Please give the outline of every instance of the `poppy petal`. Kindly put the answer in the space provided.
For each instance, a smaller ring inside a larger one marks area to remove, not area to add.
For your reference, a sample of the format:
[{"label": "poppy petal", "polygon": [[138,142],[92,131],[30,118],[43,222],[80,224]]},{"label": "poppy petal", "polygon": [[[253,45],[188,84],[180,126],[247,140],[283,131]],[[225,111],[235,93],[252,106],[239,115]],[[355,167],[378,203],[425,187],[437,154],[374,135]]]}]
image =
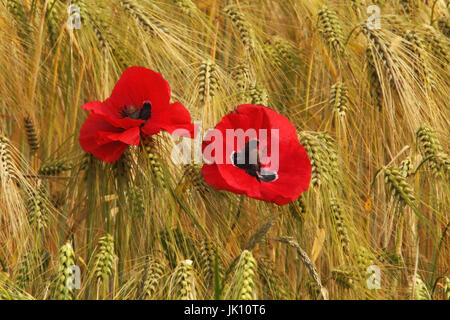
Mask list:
[{"label": "poppy petal", "polygon": [[188,134],[183,135],[193,138],[195,137],[195,126],[191,122],[191,117],[189,111],[179,102],[175,102],[163,108],[155,108],[152,113],[152,117],[148,121],[143,127],[142,130],[145,134],[150,135],[155,134],[163,130],[171,134],[176,130],[181,129],[186,130]]},{"label": "poppy petal", "polygon": [[169,104],[171,93],[170,87],[167,81],[163,78],[161,74],[149,69],[142,67],[133,66],[125,70],[116,84],[109,98],[104,102],[110,110],[114,110],[117,113],[124,106],[136,106],[141,107],[145,101],[151,102],[152,106],[164,106]]},{"label": "poppy petal", "polygon": [[[205,181],[215,188],[221,190],[227,190],[239,194],[245,194],[249,197],[282,205],[295,201],[301,193],[308,189],[311,176],[311,164],[304,147],[299,142],[295,128],[289,120],[268,107],[249,105],[240,105],[235,111],[224,117],[216,127],[222,134],[225,139],[223,143],[224,158],[222,163],[204,164],[202,171]],[[238,166],[230,161],[236,152],[242,152],[249,140],[256,138],[247,133],[246,139],[232,139],[226,138],[226,132],[230,129],[235,131],[241,129],[243,134],[249,129],[254,129],[259,148],[266,148],[268,153],[264,158],[271,160],[272,152],[271,142],[273,137],[278,143],[278,153],[273,155],[278,157],[277,161],[278,165],[276,171],[271,170],[270,164],[259,164],[259,166]],[[271,179],[262,179],[262,174],[265,170],[271,172]],[[212,142],[205,139],[203,146],[204,150]],[[266,130],[267,136],[260,133],[261,128]],[[279,132],[272,132],[273,128]],[[239,140],[242,145],[237,145]]]},{"label": "poppy petal", "polygon": [[129,118],[119,118],[119,111],[114,113],[110,111],[115,108],[111,108],[109,103],[103,103],[99,101],[92,101],[83,105],[81,108],[102,117],[112,125],[119,128],[127,129],[139,126],[146,121],[142,120],[137,120]]},{"label": "poppy petal", "polygon": [[118,140],[109,142],[97,140],[99,137],[98,132],[121,133],[122,129],[113,126],[102,117],[92,113],[84,123],[80,131],[79,142],[85,152],[91,153],[96,157],[104,161],[109,162],[116,161],[129,145]]}]

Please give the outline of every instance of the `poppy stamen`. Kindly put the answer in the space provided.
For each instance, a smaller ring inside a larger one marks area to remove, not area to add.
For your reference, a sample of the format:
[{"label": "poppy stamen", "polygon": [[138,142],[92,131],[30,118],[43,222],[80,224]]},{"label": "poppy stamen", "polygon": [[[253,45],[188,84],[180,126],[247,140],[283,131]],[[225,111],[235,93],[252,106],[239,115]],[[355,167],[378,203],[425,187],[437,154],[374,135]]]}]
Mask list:
[{"label": "poppy stamen", "polygon": [[130,106],[124,105],[124,106],[119,112],[121,118],[130,118],[136,120],[145,120],[145,121],[141,126],[141,127],[147,123],[148,119],[152,118],[151,117],[151,110],[152,106],[150,102],[144,102],[142,108],[141,108],[134,106]]},{"label": "poppy stamen", "polygon": [[275,180],[279,177],[276,172],[267,171],[261,168],[258,149],[259,141],[255,140],[250,140],[252,141],[247,142],[245,148],[240,152],[234,152],[231,157],[232,157],[232,162],[234,166],[243,170],[251,176],[256,178],[258,182],[270,182]]}]

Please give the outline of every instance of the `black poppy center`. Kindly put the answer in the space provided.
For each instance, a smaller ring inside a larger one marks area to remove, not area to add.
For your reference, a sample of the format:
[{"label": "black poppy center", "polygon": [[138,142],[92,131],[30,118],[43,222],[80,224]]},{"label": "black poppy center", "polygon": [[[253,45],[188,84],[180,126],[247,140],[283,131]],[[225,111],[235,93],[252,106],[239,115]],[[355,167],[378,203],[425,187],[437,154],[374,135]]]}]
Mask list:
[{"label": "black poppy center", "polygon": [[123,118],[130,118],[136,120],[144,120],[146,121],[151,118],[151,112],[152,106],[150,102],[144,102],[142,107],[140,108],[136,106],[127,106],[125,105],[119,112],[120,116]]},{"label": "black poppy center", "polygon": [[255,178],[260,182],[270,182],[275,180],[279,177],[276,172],[272,172],[262,169],[260,163],[258,147],[259,143],[257,140],[251,140],[246,143],[245,147],[242,151],[238,152],[234,152],[232,155],[232,162],[234,166],[245,171],[246,173]]}]

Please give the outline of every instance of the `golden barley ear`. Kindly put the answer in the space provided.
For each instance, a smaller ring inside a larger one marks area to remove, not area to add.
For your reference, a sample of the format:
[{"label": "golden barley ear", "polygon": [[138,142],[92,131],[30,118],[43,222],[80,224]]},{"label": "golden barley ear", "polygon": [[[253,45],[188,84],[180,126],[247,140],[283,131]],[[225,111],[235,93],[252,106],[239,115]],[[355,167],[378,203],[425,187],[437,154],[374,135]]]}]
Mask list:
[{"label": "golden barley ear", "polygon": [[228,6],[223,9],[225,13],[229,18],[232,22],[233,26],[238,30],[239,36],[242,42],[247,49],[252,49],[254,46],[254,37],[253,30],[250,24],[243,13],[237,6],[233,5]]},{"label": "golden barley ear", "polygon": [[371,56],[375,66],[375,59],[379,60],[384,67],[384,71],[388,79],[389,83],[392,88],[396,88],[396,83],[397,79],[396,75],[397,71],[397,67],[399,64],[396,57],[388,43],[382,38],[380,31],[373,29],[368,27],[367,23],[363,23],[360,27],[361,31],[367,39],[369,44],[368,50],[369,48],[373,54]]},{"label": "golden barley ear", "polygon": [[334,10],[330,9],[325,6],[324,5],[318,14],[318,23],[319,31],[327,42],[334,53],[339,55],[344,53],[344,49],[343,40],[344,39],[342,30],[337,14]]},{"label": "golden barley ear", "polygon": [[374,57],[370,48],[366,48],[367,66],[367,71],[370,89],[370,95],[374,105],[376,106],[379,111],[381,111],[383,106],[383,92],[380,80],[375,66],[375,62]]},{"label": "golden barley ear", "polygon": [[231,76],[234,81],[236,89],[237,89],[237,95],[238,101],[239,103],[243,103],[247,102],[246,97],[246,92],[249,86],[250,76],[250,71],[246,62],[240,62],[232,69],[231,74]]},{"label": "golden barley ear", "polygon": [[217,77],[216,74],[216,70],[217,66],[213,62],[209,61],[205,61],[201,64],[198,78],[199,84],[199,100],[204,103],[208,98],[212,98],[215,96],[215,92],[218,85]]},{"label": "golden barley ear", "polygon": [[30,225],[37,231],[40,231],[46,228],[49,218],[50,213],[47,205],[48,199],[47,193],[43,185],[38,186],[36,189],[31,189],[30,192],[29,197],[27,200],[27,208],[29,220]]},{"label": "golden barley ear", "polygon": [[58,159],[43,164],[39,169],[38,172],[39,175],[48,176],[57,176],[63,173],[72,169],[72,166],[64,159]]},{"label": "golden barley ear", "polygon": [[162,32],[166,34],[170,33],[167,27],[163,26],[160,22],[154,21],[148,16],[144,14],[142,8],[134,1],[130,0],[128,1],[120,1],[120,5],[123,7],[124,11],[131,15],[141,27],[152,35],[156,35],[158,32]]},{"label": "golden barley ear", "polygon": [[28,116],[24,118],[25,129],[28,143],[31,153],[33,154],[37,152],[40,147],[39,135],[32,119]]},{"label": "golden barley ear", "polygon": [[255,83],[250,86],[248,91],[247,94],[250,99],[250,103],[255,105],[259,105],[268,106],[269,104],[269,98],[267,90],[262,86],[258,84]]},{"label": "golden barley ear", "polygon": [[210,287],[212,286],[214,281],[215,267],[215,263],[216,247],[211,240],[205,238],[202,240],[200,250],[200,263],[206,284]]},{"label": "golden barley ear", "polygon": [[15,176],[15,168],[12,157],[10,142],[6,137],[2,136],[0,136],[0,182],[4,182],[8,181]]},{"label": "golden barley ear", "polygon": [[345,84],[341,82],[337,82],[331,87],[330,98],[330,105],[331,107],[340,117],[345,118],[348,107],[348,92],[347,88]]},{"label": "golden barley ear", "polygon": [[175,2],[177,6],[181,11],[183,13],[188,16],[190,16],[194,15],[194,13],[198,11],[198,9],[194,2],[190,0],[175,0]]},{"label": "golden barley ear", "polygon": [[425,83],[430,90],[435,88],[435,83],[434,76],[428,63],[428,59],[425,41],[419,33],[413,30],[407,30],[405,34],[405,38],[409,43],[409,49],[413,56],[413,61],[415,61],[414,69],[421,83]]}]

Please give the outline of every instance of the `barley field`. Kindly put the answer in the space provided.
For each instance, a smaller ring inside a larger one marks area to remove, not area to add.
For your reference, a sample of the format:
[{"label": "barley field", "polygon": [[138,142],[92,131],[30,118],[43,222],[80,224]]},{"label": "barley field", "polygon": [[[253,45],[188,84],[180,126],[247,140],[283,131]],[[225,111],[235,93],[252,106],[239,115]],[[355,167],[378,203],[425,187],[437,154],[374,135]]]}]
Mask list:
[{"label": "barley field", "polygon": [[[450,6],[447,0],[281,0],[71,0],[0,0],[0,299],[66,299],[213,300],[217,299],[300,300],[382,299],[395,300],[450,300],[449,196],[450,142]],[[201,163],[179,164],[170,157],[177,139],[163,131],[127,148],[116,162],[106,162],[83,150],[79,143],[80,130],[90,113],[82,109],[84,103],[107,100],[124,70],[136,65],[160,72],[170,85],[172,100],[181,102],[205,132],[241,104],[265,105],[287,118],[295,126],[298,139],[305,148],[311,164],[310,188],[285,206],[214,188],[203,180]]]}]

